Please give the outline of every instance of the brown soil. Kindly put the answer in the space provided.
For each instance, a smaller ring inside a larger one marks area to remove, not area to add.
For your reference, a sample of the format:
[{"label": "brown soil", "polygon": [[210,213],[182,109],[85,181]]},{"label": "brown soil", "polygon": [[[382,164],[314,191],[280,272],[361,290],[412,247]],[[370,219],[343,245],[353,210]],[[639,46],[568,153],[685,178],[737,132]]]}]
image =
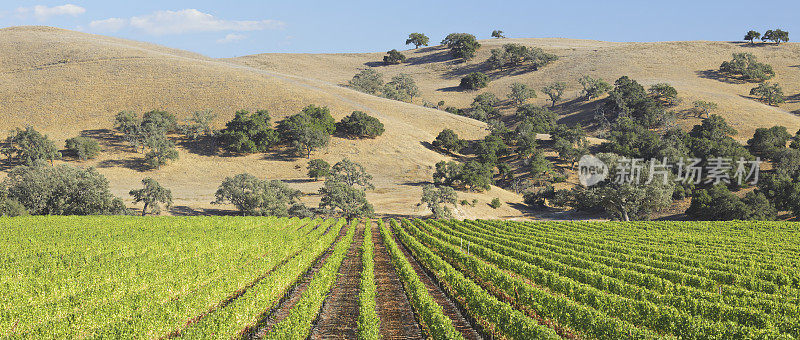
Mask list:
[{"label": "brown soil", "polygon": [[362,270],[360,251],[363,241],[365,229],[361,227],[357,231],[350,248],[340,268],[338,277],[332,289],[323,304],[320,315],[310,334],[310,339],[355,339],[357,335],[357,326],[359,311],[358,299],[361,268]]},{"label": "brown soil", "polygon": [[381,321],[380,329],[382,338],[386,340],[395,339],[423,339],[421,331],[399,278],[392,264],[387,250],[377,228],[372,228],[374,251],[374,272],[377,289],[376,294],[376,311]]},{"label": "brown soil", "polygon": [[273,326],[281,321],[288,316],[291,310],[300,299],[308,284],[324,264],[327,259],[332,253],[335,246],[342,238],[346,233],[348,226],[343,226],[337,238],[323,254],[318,258],[314,264],[284,295],[280,302],[271,310],[264,314],[264,318],[252,329],[245,330],[242,338],[251,339],[261,339],[272,330]]},{"label": "brown soil", "polygon": [[468,314],[462,312],[458,306],[443,290],[427,271],[416,260],[405,246],[395,237],[397,243],[421,280],[426,286],[429,293],[437,304],[441,306],[445,315],[450,318],[455,328],[462,333],[463,337],[468,340],[475,339],[484,339],[473,324],[464,316]]}]

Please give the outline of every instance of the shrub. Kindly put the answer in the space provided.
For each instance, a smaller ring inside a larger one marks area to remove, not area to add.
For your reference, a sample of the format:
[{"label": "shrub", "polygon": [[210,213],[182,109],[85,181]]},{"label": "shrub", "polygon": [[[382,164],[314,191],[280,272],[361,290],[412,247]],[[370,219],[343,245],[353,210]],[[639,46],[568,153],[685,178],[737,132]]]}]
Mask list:
[{"label": "shrub", "polygon": [[413,44],[416,50],[419,46],[428,46],[429,42],[429,38],[424,34],[420,33],[412,33],[410,34],[409,34],[408,38],[405,43],[406,45]]},{"label": "shrub", "polygon": [[336,124],[336,130],[340,133],[350,137],[363,138],[374,138],[381,135],[384,131],[384,126],[377,118],[372,117],[361,111],[354,111],[348,116],[344,117],[341,121]]},{"label": "shrub", "polygon": [[494,209],[498,209],[502,204],[499,198],[496,197],[495,199],[494,197],[489,205],[489,206]]},{"label": "shrub", "polygon": [[455,58],[460,58],[466,60],[472,59],[474,57],[477,50],[481,45],[477,40],[474,35],[466,33],[450,33],[441,43],[451,49],[450,50],[451,55]]},{"label": "shrub", "polygon": [[398,64],[402,63],[406,61],[406,56],[401,53],[395,49],[391,49],[393,50],[388,51],[386,56],[382,57],[385,64]]},{"label": "shrub", "polygon": [[489,77],[483,73],[479,72],[472,72],[466,76],[461,79],[460,84],[460,88],[468,90],[475,90],[487,87],[489,82]]},{"label": "shrub", "polygon": [[221,130],[219,134],[219,141],[223,148],[231,152],[238,153],[247,153],[264,152],[279,142],[278,134],[272,127],[270,123],[270,114],[265,110],[259,110],[252,114],[244,109],[236,112],[234,118],[230,121],[226,123],[225,129]]},{"label": "shrub", "polygon": [[100,150],[100,145],[95,139],[84,137],[74,137],[66,140],[65,144],[65,148],[71,153],[77,157],[81,160],[93,159],[99,154]]},{"label": "shrub", "polygon": [[742,80],[760,82],[770,79],[775,75],[773,69],[770,65],[758,62],[756,57],[751,53],[734,53],[732,61],[726,61],[721,64],[719,71],[723,74],[732,77],[739,76]]},{"label": "shrub", "polygon": [[391,81],[384,86],[383,91],[383,96],[387,98],[402,101],[406,101],[411,102],[415,96],[419,95],[419,90],[414,80],[409,74],[402,73],[393,77]]},{"label": "shrub", "polygon": [[114,196],[110,191],[107,179],[93,168],[83,169],[67,165],[57,166],[21,166],[12,170],[2,184],[0,191],[5,193],[6,197],[22,204],[31,215],[87,215],[110,214],[123,214],[127,212],[122,200]]},{"label": "shrub", "polygon": [[0,217],[8,217],[25,216],[29,214],[26,209],[21,203],[16,200],[7,198],[0,198]]},{"label": "shrub", "polygon": [[212,204],[220,204],[229,203],[235,206],[238,211],[244,215],[269,216],[287,216],[291,205],[295,202],[300,193],[299,191],[289,188],[285,183],[275,180],[268,181],[259,179],[247,173],[243,173],[235,176],[225,178],[218,189],[215,194],[216,199]]},{"label": "shrub", "polygon": [[307,166],[308,172],[308,176],[316,180],[328,176],[330,171],[330,164],[325,161],[321,159],[313,159],[308,162]]}]

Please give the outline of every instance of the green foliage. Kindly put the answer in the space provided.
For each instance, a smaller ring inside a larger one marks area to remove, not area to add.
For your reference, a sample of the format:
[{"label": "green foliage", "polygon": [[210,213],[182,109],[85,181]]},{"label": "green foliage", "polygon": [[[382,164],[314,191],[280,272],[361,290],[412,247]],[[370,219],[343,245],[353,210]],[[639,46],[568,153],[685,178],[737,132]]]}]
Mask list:
[{"label": "green foliage", "polygon": [[254,115],[244,109],[236,112],[234,118],[230,121],[226,123],[225,129],[221,130],[218,139],[223,148],[231,152],[238,153],[246,153],[265,152],[279,142],[278,134],[272,127],[270,123],[270,114],[265,110],[258,110]]},{"label": "green foliage", "polygon": [[13,169],[2,183],[2,188],[0,192],[4,192],[7,198],[15,200],[24,206],[31,215],[88,215],[111,214],[123,214],[127,212],[122,200],[114,196],[110,191],[107,179],[93,168],[83,169],[67,165],[57,166],[21,166]]},{"label": "green foliage", "polygon": [[450,129],[444,129],[438,134],[436,138],[432,143],[433,146],[439,149],[453,153],[457,153],[461,151],[466,145],[466,141],[460,139],[454,131]]},{"label": "green foliage", "polygon": [[758,62],[756,57],[751,53],[744,52],[740,53],[734,53],[732,61],[725,61],[721,64],[719,72],[730,77],[738,77],[745,81],[762,82],[775,76],[773,69],[770,65]]},{"label": "green foliage", "polygon": [[73,154],[81,160],[86,160],[95,158],[99,153],[101,149],[99,143],[95,139],[84,137],[78,136],[80,137],[74,137],[66,140],[65,145],[66,150]]},{"label": "green foliage", "polygon": [[353,162],[348,159],[343,159],[332,167],[329,175],[326,179],[324,185],[319,191],[321,198],[319,206],[320,209],[329,213],[341,213],[345,218],[367,217],[372,216],[374,212],[372,205],[366,200],[366,190],[375,189],[371,182],[372,176],[368,174],[360,164]]},{"label": "green foliage", "polygon": [[51,162],[61,158],[61,154],[53,141],[49,139],[47,135],[43,135],[30,126],[23,129],[18,129],[12,130],[6,140],[6,144],[3,148],[2,153],[6,155],[9,163],[16,161],[29,166],[38,164],[47,161]]},{"label": "green foliage", "polygon": [[721,184],[717,184],[707,189],[700,189],[695,191],[692,198],[691,204],[686,213],[691,219],[712,221],[723,220],[767,220],[774,219],[777,214],[774,208],[763,193],[755,191],[751,191],[742,199],[735,195],[725,186]]},{"label": "green foliage", "polygon": [[517,105],[521,105],[525,103],[529,99],[537,97],[536,92],[534,89],[525,84],[514,82],[510,87],[510,92],[508,96],[509,100],[510,100]]},{"label": "green foliage", "polygon": [[757,96],[761,101],[766,103],[769,105],[776,105],[785,102],[785,98],[782,89],[779,84],[775,83],[774,84],[765,82],[760,84],[756,87],[750,90],[750,95]]},{"label": "green foliage", "polygon": [[0,200],[0,217],[8,217],[27,216],[28,213],[25,207],[19,201],[5,197],[1,197]]},{"label": "green foliage", "polygon": [[775,42],[777,46],[782,42],[789,42],[789,33],[780,29],[774,30],[767,30],[761,38],[762,41],[770,41]]},{"label": "green foliage", "polygon": [[134,204],[141,202],[144,204],[141,215],[145,216],[148,212],[152,214],[160,214],[160,204],[164,204],[169,209],[172,205],[172,195],[170,190],[163,187],[156,181],[149,177],[147,177],[142,180],[143,188],[141,189],[132,190],[128,193],[133,197]]},{"label": "green foliage", "polygon": [[666,106],[672,106],[677,105],[679,101],[678,97],[678,93],[676,89],[667,83],[659,83],[651,86],[648,91],[654,99]]},{"label": "green foliage", "polygon": [[753,30],[751,30],[747,32],[744,37],[744,40],[750,41],[751,44],[754,44],[754,40],[757,39],[759,39],[761,37],[761,33],[757,31]]},{"label": "green foliage", "polygon": [[625,76],[623,76],[616,81],[614,90],[611,91],[605,105],[607,111],[616,113],[617,117],[622,116],[631,116],[637,123],[649,128],[655,128],[663,125],[667,115],[662,105],[652,99],[639,83]]},{"label": "green foliage", "polygon": [[499,158],[508,154],[509,152],[509,148],[500,136],[494,135],[489,135],[475,144],[475,153],[481,163],[492,165],[492,166],[498,164]]},{"label": "green foliage", "polygon": [[775,154],[781,149],[785,149],[787,142],[793,137],[788,132],[786,128],[782,126],[774,126],[770,128],[757,128],[754,133],[754,135],[747,143],[752,154],[772,159]]},{"label": "green foliage", "polygon": [[558,118],[558,114],[544,107],[539,107],[532,104],[525,104],[517,108],[516,114],[522,121],[517,128],[517,133],[524,133],[528,132],[539,133],[550,133],[555,126]]},{"label": "green foliage", "polygon": [[384,131],[384,126],[377,118],[372,117],[361,111],[353,111],[350,116],[345,117],[335,125],[338,132],[351,137],[362,138],[374,138],[381,135]]},{"label": "green foliage", "polygon": [[556,104],[561,100],[565,90],[566,90],[566,84],[562,82],[556,82],[548,85],[542,88],[542,92],[548,96],[552,104],[551,107],[555,107]]},{"label": "green foliage", "polygon": [[492,69],[516,68],[527,64],[532,70],[537,70],[558,59],[558,56],[544,52],[541,48],[535,47],[528,47],[523,45],[511,43],[512,44],[504,44],[501,49],[491,49],[491,55],[486,62]]},{"label": "green foliage", "polygon": [[474,111],[481,111],[485,113],[489,117],[495,117],[499,115],[499,111],[496,106],[500,103],[499,99],[492,93],[486,92],[476,96],[473,101],[470,108]]},{"label": "green foliage", "polygon": [[597,98],[611,90],[612,86],[608,83],[602,79],[598,78],[594,78],[588,75],[584,75],[578,80],[582,87],[582,95],[588,100]]},{"label": "green foliage", "polygon": [[524,203],[532,208],[538,208],[545,207],[547,199],[552,199],[555,192],[554,187],[550,184],[545,186],[538,189],[538,190],[526,192],[523,196]]},{"label": "green foliage", "polygon": [[357,332],[358,340],[380,340],[380,326],[381,322],[376,310],[376,283],[374,275],[374,250],[372,238],[372,222],[367,219],[364,234],[364,238],[361,249],[361,257],[362,269],[360,275],[359,293],[358,297],[359,309],[357,327]]},{"label": "green foliage", "polygon": [[123,134],[123,138],[134,148],[138,148],[142,144],[141,129],[141,120],[135,112],[127,111],[123,111],[115,115],[114,124],[114,129]]},{"label": "green foliage", "polygon": [[277,129],[279,132],[282,140],[293,147],[296,153],[310,158],[311,153],[319,148],[327,146],[330,140],[330,136],[336,129],[336,124],[327,107],[318,107],[314,105],[309,105],[303,109],[301,113],[290,116],[280,122]]},{"label": "green foliage", "polygon": [[697,117],[705,115],[707,119],[713,111],[717,109],[718,105],[716,103],[702,100],[698,100],[693,102],[693,108],[689,110]]},{"label": "green foliage", "polygon": [[388,51],[386,56],[383,57],[383,59],[384,63],[388,65],[393,64],[400,64],[406,61],[406,56],[402,54],[402,53],[395,49],[391,49],[393,50]]},{"label": "green foliage", "polygon": [[506,38],[503,31],[501,30],[493,30],[491,34],[491,37],[499,39],[502,38]]},{"label": "green foliage", "polygon": [[180,157],[174,143],[165,138],[157,138],[155,139],[148,139],[145,144],[150,150],[145,155],[145,164],[152,169],[157,169],[171,161],[175,161]]},{"label": "green foliage", "polygon": [[291,205],[296,201],[301,192],[291,188],[283,182],[276,180],[261,180],[252,175],[246,173],[242,173],[234,176],[225,178],[215,193],[216,200],[212,204],[222,204],[229,203],[235,206],[238,211],[243,215],[266,216],[287,216]]},{"label": "green foliage", "polygon": [[425,35],[421,33],[411,33],[405,43],[406,45],[413,44],[416,50],[419,46],[428,46],[429,42],[429,38]]},{"label": "green foliage", "polygon": [[390,99],[409,102],[413,101],[413,98],[419,94],[419,90],[414,80],[409,74],[402,73],[393,77],[391,81],[384,85],[383,96]]},{"label": "green foliage", "polygon": [[159,110],[154,110],[144,113],[141,123],[141,127],[142,135],[146,138],[155,135],[165,135],[176,131],[178,127],[177,119],[174,115],[168,112]]},{"label": "green foliage", "polygon": [[437,187],[433,185],[424,185],[421,200],[421,204],[425,204],[433,214],[433,218],[440,219],[447,219],[452,218],[452,210],[446,205],[456,205],[457,194],[453,188],[445,186]]},{"label": "green foliage", "polygon": [[121,112],[116,115],[115,120],[115,129],[123,134],[125,139],[135,148],[141,147],[141,151],[149,150],[145,155],[145,164],[149,167],[154,169],[162,166],[171,160],[177,160],[179,156],[174,144],[168,139],[167,134],[174,132],[178,129],[177,120],[173,114],[164,111],[154,110],[145,113],[140,120],[135,113],[129,112]]},{"label": "green foliage", "polygon": [[313,159],[308,162],[307,166],[308,172],[308,176],[316,181],[320,178],[327,177],[330,172],[330,164],[325,161],[321,159]]},{"label": "green foliage", "polygon": [[498,209],[502,204],[499,198],[495,197],[495,199],[494,197],[489,205],[489,206],[494,209]]},{"label": "green foliage", "polygon": [[481,46],[474,35],[466,33],[450,33],[440,44],[446,45],[450,50],[451,55],[455,58],[460,59],[468,60],[473,58],[477,50]]},{"label": "green foliage", "polygon": [[215,132],[211,125],[216,118],[217,115],[211,110],[194,111],[187,123],[179,128],[189,139],[196,140],[203,136],[207,137],[214,136]]},{"label": "green foliage", "polygon": [[348,86],[358,91],[370,94],[377,95],[382,91],[384,86],[382,74],[372,69],[365,69],[357,74],[348,82]]},{"label": "green foliage", "polygon": [[459,86],[463,89],[468,90],[476,90],[487,87],[490,80],[488,76],[483,73],[479,72],[472,72],[461,79]]}]

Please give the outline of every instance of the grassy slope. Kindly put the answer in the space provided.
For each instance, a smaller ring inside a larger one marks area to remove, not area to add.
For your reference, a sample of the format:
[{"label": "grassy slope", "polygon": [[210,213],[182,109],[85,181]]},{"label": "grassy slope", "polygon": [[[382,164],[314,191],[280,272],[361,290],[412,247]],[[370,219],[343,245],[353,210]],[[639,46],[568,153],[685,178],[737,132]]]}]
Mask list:
[{"label": "grassy slope", "polygon": [[[377,139],[357,141],[333,138],[330,146],[314,155],[332,163],[346,157],[363,164],[375,178],[376,190],[367,194],[379,213],[426,214],[426,209],[415,207],[422,191],[419,182],[430,181],[435,162],[448,158],[426,148],[423,143],[431,140],[446,126],[470,138],[479,138],[486,133],[484,124],[473,120],[418,106],[369,96],[323,81],[276,73],[150,44],[45,27],[14,27],[0,30],[0,103],[0,131],[31,125],[48,134],[61,146],[65,139],[82,133],[105,139],[114,114],[122,110],[164,109],[183,117],[194,110],[213,109],[218,115],[217,125],[221,126],[232,117],[235,110],[265,108],[271,111],[274,120],[295,113],[308,104],[328,105],[337,119],[355,110],[366,111],[380,118],[386,126],[386,133]],[[128,190],[139,186],[142,178],[151,176],[172,190],[179,212],[191,213],[195,209],[210,208],[214,192],[223,178],[245,171],[263,178],[290,180],[291,185],[307,193],[314,193],[321,183],[305,182],[305,159],[287,159],[273,154],[230,157],[207,155],[180,147],[181,160],[155,171],[141,171],[139,160],[143,155],[133,153],[115,140],[104,140],[104,151],[99,159],[79,164],[83,166],[96,166],[110,181],[113,192],[126,199]],[[495,195],[508,202],[521,202],[520,196],[495,188],[488,193],[461,195],[468,199],[477,198],[483,203],[459,213],[467,217],[518,217],[521,213],[507,205],[495,211],[486,205]],[[304,199],[310,204],[316,204],[317,197],[309,196]]]},{"label": "grassy slope", "polygon": [[[489,57],[489,50],[511,42],[540,47],[559,56],[560,60],[538,71],[519,74],[491,73],[493,80],[485,91],[492,92],[503,98],[507,95],[509,85],[515,81],[532,85],[538,90],[549,82],[562,81],[569,85],[565,97],[568,102],[559,106],[558,111],[566,122],[583,121],[586,126],[595,105],[577,100],[580,88],[578,78],[586,74],[612,82],[621,76],[627,75],[646,86],[667,81],[678,90],[683,103],[677,110],[687,109],[694,100],[709,100],[719,104],[718,112],[740,131],[738,139],[747,140],[756,128],[778,124],[786,126],[793,134],[800,126],[800,77],[800,44],[792,43],[777,46],[767,44],[751,47],[746,43],[697,41],[685,42],[622,43],[564,39],[502,39],[497,40],[481,40],[482,46],[474,60],[464,64],[454,64],[441,46],[436,46],[404,51],[410,62],[400,65],[384,66],[379,63],[385,53],[347,54],[263,54],[233,58],[236,62],[267,70],[273,70],[336,83],[345,83],[360,69],[372,67],[390,77],[401,72],[413,75],[421,89],[420,103],[424,100],[434,103],[444,99],[446,106],[467,107],[477,93],[457,91],[456,87],[464,74],[473,71],[485,71],[481,63]],[[762,61],[772,65],[777,75],[772,81],[781,84],[788,98],[787,102],[778,108],[768,106],[748,98],[749,90],[756,85],[748,83],[737,84],[714,78],[714,71],[735,52],[752,52]],[[698,123],[699,119],[692,118],[679,121],[682,126],[689,127]],[[534,103],[546,105],[545,96],[540,92]]]}]

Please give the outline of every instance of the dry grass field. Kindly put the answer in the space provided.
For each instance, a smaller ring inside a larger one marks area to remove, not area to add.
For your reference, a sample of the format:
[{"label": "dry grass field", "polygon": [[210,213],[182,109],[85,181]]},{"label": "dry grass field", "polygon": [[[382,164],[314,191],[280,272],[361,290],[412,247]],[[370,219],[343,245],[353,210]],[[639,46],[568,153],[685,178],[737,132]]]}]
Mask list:
[{"label": "dry grass field", "polygon": [[[208,154],[201,145],[180,144],[180,159],[156,171],[141,170],[141,154],[132,153],[110,133],[113,115],[122,110],[145,111],[162,108],[184,119],[193,111],[211,109],[218,115],[216,124],[219,128],[239,109],[269,109],[274,121],[295,113],[308,104],[329,106],[337,120],[357,109],[377,117],[386,125],[386,133],[374,140],[352,140],[333,138],[330,146],[313,155],[333,163],[345,157],[360,163],[374,176],[376,189],[367,195],[379,214],[422,215],[429,213],[417,205],[423,184],[430,181],[435,162],[449,158],[425,147],[446,126],[465,138],[477,139],[487,134],[484,123],[421,106],[423,99],[435,103],[444,99],[446,106],[467,107],[477,93],[456,90],[460,78],[470,71],[481,70],[491,48],[510,42],[540,47],[559,56],[560,60],[536,72],[520,74],[492,74],[493,81],[487,89],[504,99],[512,82],[524,82],[538,88],[552,81],[568,82],[567,102],[556,109],[566,122],[589,120],[594,104],[575,100],[580,88],[576,79],[585,74],[601,77],[610,82],[626,74],[646,85],[667,81],[678,89],[686,107],[697,98],[719,103],[719,112],[740,131],[739,139],[747,140],[756,127],[780,124],[795,132],[800,126],[800,44],[750,47],[740,43],[708,42],[617,43],[560,39],[509,39],[485,41],[475,60],[455,65],[440,46],[404,51],[410,61],[404,65],[382,66],[382,53],[354,54],[263,54],[230,59],[214,59],[193,53],[151,44],[46,27],[13,27],[0,30],[0,130],[32,125],[63,145],[63,140],[80,134],[101,139],[104,151],[97,160],[69,163],[95,167],[110,180],[113,193],[128,200],[127,191],[140,186],[140,179],[150,176],[172,190],[176,206],[172,214],[194,214],[204,209],[225,208],[209,205],[222,178],[246,171],[261,178],[285,180],[308,195],[302,200],[315,206],[318,183],[306,180],[305,159],[288,158],[273,153],[234,158]],[[791,98],[778,108],[766,106],[746,96],[753,84],[736,84],[714,78],[713,70],[737,51],[749,51],[775,67],[777,81]],[[340,86],[361,69],[372,67],[390,77],[401,72],[413,75],[422,95],[411,104],[370,96]],[[468,218],[517,218],[526,216],[519,195],[494,187],[486,193],[459,193],[459,199],[479,199],[477,207],[457,206],[456,216]],[[494,211],[487,203],[497,196],[506,204]],[[687,118],[679,123],[690,127],[700,120]],[[546,104],[542,93],[533,103]]]}]

